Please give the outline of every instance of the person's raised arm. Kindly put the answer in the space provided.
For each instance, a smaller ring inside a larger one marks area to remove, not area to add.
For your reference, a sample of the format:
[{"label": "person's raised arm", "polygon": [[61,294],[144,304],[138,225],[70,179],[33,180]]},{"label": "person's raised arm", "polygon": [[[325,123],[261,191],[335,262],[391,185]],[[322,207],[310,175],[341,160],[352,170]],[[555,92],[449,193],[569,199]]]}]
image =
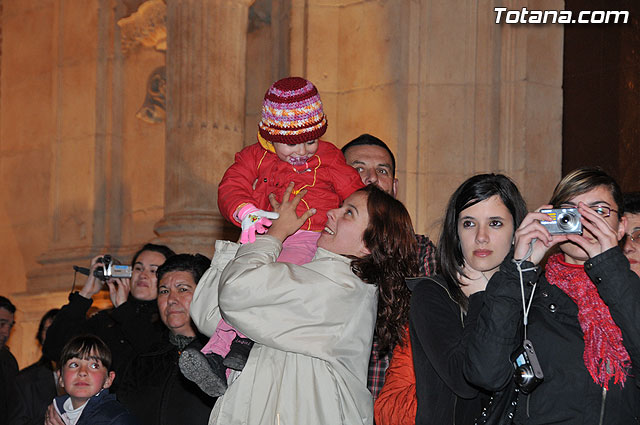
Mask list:
[{"label": "person's raised arm", "polygon": [[221,318],[218,303],[218,296],[220,277],[224,269],[230,261],[234,259],[240,244],[229,241],[218,240],[215,244],[215,250],[211,265],[201,278],[196,287],[190,306],[190,315],[199,331],[203,334],[209,337],[213,335]]},{"label": "person's raised arm", "polygon": [[292,200],[290,199],[294,186],[294,182],[291,182],[286,189],[281,202],[278,202],[274,194],[269,194],[269,200],[274,212],[279,213],[279,218],[274,220],[268,231],[268,235],[272,236],[282,243],[286,238],[296,232],[309,218],[315,214],[316,209],[309,209],[298,218],[296,211],[297,206],[305,195],[307,191],[303,190],[297,193]]},{"label": "person's raised arm", "polygon": [[543,205],[535,211],[528,214],[524,219],[514,235],[514,253],[513,258],[517,260],[526,260],[536,265],[542,260],[549,249],[558,243],[567,240],[567,235],[551,235],[546,227],[539,222],[550,219],[548,215],[540,212],[540,210],[545,209],[552,208],[552,205]]},{"label": "person's raised arm", "polygon": [[[214,255],[211,266],[203,276],[197,286],[191,303],[190,314],[199,330],[205,335],[212,336],[221,317],[218,301],[218,297],[221,274],[230,261],[234,259],[240,245],[226,241],[217,241]],[[314,212],[309,211],[299,218],[296,214],[295,208],[307,191],[301,191],[293,200],[289,200],[294,184],[289,184],[282,203],[278,202],[273,195],[269,197],[275,211],[281,214],[279,219],[275,219],[268,233],[281,243],[291,234],[295,232]]]},{"label": "person's raised arm", "polygon": [[241,226],[241,220],[239,220],[233,215],[244,205],[257,203],[252,195],[255,187],[254,185],[258,176],[257,171],[257,166],[265,152],[261,147],[257,146],[251,145],[236,153],[234,163],[226,170],[222,179],[218,187],[218,206],[221,214],[229,221],[237,226]]},{"label": "person's raised arm", "polygon": [[97,256],[92,259],[88,277],[82,289],[69,295],[69,303],[62,307],[54,319],[47,332],[47,337],[43,346],[43,353],[49,358],[57,361],[65,344],[75,335],[86,331],[87,317],[87,313],[93,302],[92,297],[99,292],[103,284],[102,281],[94,276],[94,271],[103,265],[97,261],[103,256]]},{"label": "person's raised arm", "polygon": [[87,299],[92,299],[93,296],[100,292],[104,283],[101,279],[95,277],[94,273],[97,268],[103,267],[102,262],[98,261],[104,256],[100,255],[93,258],[92,257],[89,273],[84,285],[78,293],[80,295]]},{"label": "person's raised arm", "polygon": [[[303,193],[298,194],[293,200],[287,199],[291,190],[287,190],[283,203],[274,202],[274,209],[280,213],[280,218],[274,221],[268,235],[258,237],[255,243],[239,247],[236,256],[220,274],[218,305],[225,321],[254,341],[261,344],[285,351],[290,351],[325,359],[333,358],[341,353],[334,352],[336,338],[349,333],[348,329],[353,326],[373,327],[375,320],[375,300],[378,293],[373,285],[365,285],[351,270],[349,258],[328,251],[310,263],[303,265],[276,262],[284,239],[291,234],[311,215],[310,211],[300,217],[296,217],[295,208]],[[352,317],[361,317],[360,322],[336,320],[336,316],[344,315],[347,310]],[[363,341],[353,341],[356,346]]]}]

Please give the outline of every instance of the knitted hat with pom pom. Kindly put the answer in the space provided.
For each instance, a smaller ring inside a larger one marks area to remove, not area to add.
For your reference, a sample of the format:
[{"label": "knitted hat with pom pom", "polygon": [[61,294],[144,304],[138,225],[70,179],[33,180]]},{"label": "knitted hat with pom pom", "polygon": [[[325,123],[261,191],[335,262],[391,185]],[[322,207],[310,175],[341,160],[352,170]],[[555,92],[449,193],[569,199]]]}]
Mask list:
[{"label": "knitted hat with pom pom", "polygon": [[262,138],[267,141],[295,145],[320,138],[326,132],[327,121],[323,111],[322,103],[316,87],[310,82],[300,77],[288,77],[275,82],[265,94],[262,111],[262,117],[259,127],[258,139]]}]

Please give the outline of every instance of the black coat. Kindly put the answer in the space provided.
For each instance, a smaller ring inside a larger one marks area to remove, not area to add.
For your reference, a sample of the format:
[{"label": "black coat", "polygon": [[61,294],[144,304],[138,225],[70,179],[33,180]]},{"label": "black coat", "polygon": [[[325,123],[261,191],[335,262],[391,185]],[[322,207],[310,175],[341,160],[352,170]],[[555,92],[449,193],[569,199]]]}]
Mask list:
[{"label": "black coat", "polygon": [[16,395],[16,388],[15,379],[18,372],[18,365],[15,358],[6,346],[0,347],[0,424],[14,423],[20,414],[20,410],[19,400]]},{"label": "black coat", "polygon": [[127,362],[139,354],[146,352],[155,344],[161,340],[163,332],[166,328],[160,320],[156,301],[140,301],[130,296],[128,300],[117,308],[101,311],[89,318],[85,317],[93,301],[74,292],[69,295],[69,304],[65,305],[56,316],[48,330],[43,350],[45,356],[56,361],[59,359],[64,345],[74,336],[85,333],[91,333],[101,338],[112,351],[112,368],[116,373],[114,388],[118,386],[119,377],[125,369]]},{"label": "black coat", "polygon": [[[561,289],[548,283],[544,275],[534,271],[524,272],[524,279],[528,300],[534,282],[538,282],[529,316],[528,337],[532,342],[544,374],[544,381],[527,396],[520,394],[514,424],[540,424],[611,425],[640,423],[640,391],[638,384],[640,357],[640,278],[629,269],[629,264],[619,248],[615,247],[585,262],[585,270],[590,279],[595,283],[601,297],[609,307],[613,319],[622,331],[623,343],[631,358],[633,366],[623,388],[610,381],[608,392],[594,382],[586,368],[583,360],[584,346],[583,332],[578,321],[578,307]],[[509,357],[522,342],[516,335],[522,323],[522,302],[519,276],[515,266],[508,257],[490,281],[485,292],[484,305],[469,343],[465,372],[468,379],[478,385],[490,389],[496,389],[506,386],[514,371]],[[532,263],[524,262],[523,268],[533,267]]]},{"label": "black coat", "polygon": [[20,424],[39,425],[44,423],[46,410],[51,403],[53,399],[57,394],[57,386],[52,366],[50,362],[43,357],[37,363],[33,364],[19,372],[16,378],[17,394],[20,399],[22,410]]},{"label": "black coat", "polygon": [[[108,390],[102,390],[100,393],[90,398],[81,415],[76,425],[139,425],[139,422],[117,401],[115,395],[109,394]],[[62,396],[56,397],[55,402],[60,413],[64,413],[64,403],[69,397],[67,394]]]},{"label": "black coat", "polygon": [[410,333],[416,381],[417,406],[416,425],[451,424],[473,424],[475,418],[481,414],[482,405],[489,397],[467,382],[463,374],[463,367],[465,356],[465,339],[473,327],[482,303],[482,292],[474,293],[469,300],[469,313],[463,316],[461,308],[450,296],[443,279],[439,275],[431,278],[411,279],[412,287],[415,283],[411,299],[410,318]]},{"label": "black coat", "polygon": [[[119,400],[145,425],[206,425],[216,399],[208,396],[194,383],[186,379],[181,373],[177,364],[180,352],[177,346],[170,343],[168,334],[163,342],[157,344],[154,351],[137,356],[129,365],[123,376],[116,393]],[[199,350],[208,340],[201,334],[191,345]]]}]

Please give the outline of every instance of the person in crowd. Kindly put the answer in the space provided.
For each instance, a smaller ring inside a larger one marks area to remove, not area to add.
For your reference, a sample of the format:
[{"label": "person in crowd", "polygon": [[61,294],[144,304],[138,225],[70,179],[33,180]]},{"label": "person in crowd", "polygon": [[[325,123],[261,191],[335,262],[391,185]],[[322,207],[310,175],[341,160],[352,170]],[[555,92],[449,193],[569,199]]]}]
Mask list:
[{"label": "person in crowd", "polygon": [[[413,420],[403,421],[417,425],[446,424],[471,425],[482,412],[483,401],[488,400],[489,396],[467,382],[463,374],[463,366],[465,358],[465,340],[472,329],[482,303],[482,296],[488,281],[497,270],[509,252],[515,231],[527,213],[526,205],[515,184],[506,176],[499,174],[480,174],[470,178],[461,184],[451,197],[446,210],[437,252],[439,272],[435,277],[414,279],[410,311],[410,331],[416,380],[417,410]],[[377,425],[394,423],[393,418],[381,418]],[[403,406],[395,406],[398,413],[402,414]]]},{"label": "person in crowd", "polygon": [[267,235],[257,237],[255,243],[242,245],[218,240],[211,267],[199,284],[191,306],[191,314],[198,328],[206,334],[214,331],[221,314],[234,326],[256,342],[242,373],[230,376],[231,385],[212,411],[210,423],[230,425],[249,423],[254,425],[293,424],[373,424],[372,398],[366,387],[367,364],[375,326],[381,347],[393,346],[401,336],[408,312],[394,307],[393,302],[398,292],[406,289],[403,277],[417,274],[415,239],[409,214],[401,203],[372,184],[357,191],[346,199],[341,207],[328,212],[325,227],[317,243],[317,253],[312,261],[302,266],[276,261],[284,240],[299,229],[314,211],[308,211],[298,218],[296,208],[306,191],[301,191],[291,201],[292,183],[285,192],[281,204],[272,197],[273,210],[279,213]]},{"label": "person in crowd", "polygon": [[210,264],[210,260],[203,255],[179,254],[171,257],[157,270],[158,286],[158,295],[157,302],[161,320],[166,326],[164,337],[148,352],[137,356],[129,365],[123,375],[116,393],[119,400],[145,425],[169,425],[178,424],[201,425],[207,424],[215,399],[206,395],[192,382],[184,378],[180,373],[177,362],[181,351],[190,346],[200,350],[208,339],[200,334],[192,323],[189,313],[192,298],[198,282]]},{"label": "person in crowd", "polygon": [[7,345],[8,340],[15,322],[14,315],[15,317],[16,308],[10,300],[4,296],[0,296],[0,365],[3,371],[15,376],[18,372],[18,366],[14,356],[11,353]]},{"label": "person in crowd", "polygon": [[384,141],[368,133],[364,133],[346,144],[341,149],[345,157],[346,162],[357,171],[360,176],[362,182],[366,185],[372,184],[377,186],[394,197],[397,197],[397,187],[399,182],[395,175],[396,167],[395,157],[390,149]]},{"label": "person in crowd", "polygon": [[[30,424],[36,425],[41,425],[44,421],[46,411],[52,399],[59,394],[57,370],[54,363],[43,354],[37,362],[25,368],[19,372],[16,378],[17,394],[21,401],[22,410],[20,423],[25,425]],[[60,309],[51,309],[44,314],[40,321],[36,335],[36,339],[41,348],[44,344],[46,337],[47,331]]]},{"label": "person in crowd", "polygon": [[[415,380],[413,376],[411,349],[407,325],[404,338],[387,352],[380,352],[375,334],[370,360],[367,385],[376,402],[376,409],[386,410],[388,405],[390,416],[396,417],[395,406],[407,406],[408,411],[413,412],[410,416],[415,418]],[[383,141],[372,135],[365,133],[346,144],[342,149],[347,163],[357,170],[363,183],[367,185],[373,184],[396,198],[398,181],[395,175],[396,163],[393,153]],[[416,238],[418,246],[418,258],[421,276],[431,276],[436,271],[435,246],[426,235],[416,234]],[[404,365],[410,366],[410,375],[403,376]],[[390,377],[391,383],[383,387]],[[397,361],[391,360],[397,357]]]},{"label": "person in crowd", "polygon": [[43,348],[44,355],[55,361],[59,359],[63,347],[73,336],[85,333],[95,334],[107,344],[113,355],[113,368],[117,376],[122,373],[127,361],[139,354],[148,351],[152,344],[161,340],[164,327],[158,318],[156,269],[175,253],[165,245],[148,244],[143,246],[134,256],[132,262],[132,279],[118,278],[106,282],[109,288],[113,309],[101,311],[88,318],[87,313],[92,303],[92,297],[100,291],[104,284],[102,280],[94,276],[94,269],[101,267],[100,256],[92,259],[89,275],[82,289],[69,295],[69,304],[65,305],[56,316],[48,331]]},{"label": "person in crowd", "polygon": [[[302,264],[309,262],[315,254],[316,243],[324,226],[327,211],[339,207],[343,200],[363,185],[356,172],[346,164],[343,156],[333,144],[319,139],[327,130],[327,121],[317,89],[311,82],[299,77],[287,77],[274,83],[265,94],[262,111],[262,118],[258,126],[257,143],[246,147],[236,155],[234,162],[226,171],[218,187],[218,203],[221,214],[234,224],[242,227],[241,243],[253,242],[256,233],[263,233],[276,215],[270,211],[269,195],[273,193],[280,198],[290,182],[295,184],[294,194],[305,188],[308,194],[298,206],[299,215],[313,208],[316,212],[299,230],[285,241],[278,261]],[[222,319],[216,332],[203,350],[203,354],[190,350],[186,351],[179,361],[186,376],[191,376],[205,392],[212,396],[222,395],[226,389],[226,368],[242,370],[253,342],[232,328]],[[192,371],[210,363],[207,373]]]},{"label": "person in crowd", "polygon": [[6,344],[15,323],[14,316],[17,309],[10,300],[4,296],[0,296],[0,423],[8,423],[14,419],[17,414],[15,394],[15,379],[18,372],[18,363]]},{"label": "person in crowd", "polygon": [[624,217],[626,218],[624,243],[623,247],[623,251],[629,262],[632,270],[640,276],[640,192],[624,193]]},{"label": "person in crowd", "polygon": [[[464,373],[470,382],[488,390],[498,390],[510,384],[514,378],[513,358],[524,368],[531,368],[529,375],[518,374],[517,384],[520,390],[513,424],[629,424],[637,422],[640,415],[640,389],[638,385],[638,368],[640,351],[640,278],[630,270],[628,262],[618,244],[625,233],[624,205],[621,191],[614,179],[599,168],[583,167],[570,172],[557,185],[549,203],[541,208],[577,208],[579,219],[564,215],[554,217],[538,210],[527,215],[515,233],[513,256],[508,257],[491,279],[485,291],[484,302],[476,324],[469,337]],[[548,221],[557,226],[559,218],[566,228],[577,232],[578,219],[583,233],[550,233]],[[518,359],[524,345],[532,349],[538,362],[529,360],[530,367]],[[551,248],[557,246],[559,250],[548,258],[543,271],[538,265]],[[522,323],[528,323],[524,332]]]},{"label": "person in crowd", "polygon": [[65,389],[66,394],[56,397],[47,411],[44,424],[47,425],[137,425],[138,421],[117,401],[115,395],[109,393],[109,388],[112,384],[116,373],[111,368],[111,352],[105,343],[99,338],[93,335],[80,335],[71,339],[64,347],[60,357],[59,376],[60,386]]}]

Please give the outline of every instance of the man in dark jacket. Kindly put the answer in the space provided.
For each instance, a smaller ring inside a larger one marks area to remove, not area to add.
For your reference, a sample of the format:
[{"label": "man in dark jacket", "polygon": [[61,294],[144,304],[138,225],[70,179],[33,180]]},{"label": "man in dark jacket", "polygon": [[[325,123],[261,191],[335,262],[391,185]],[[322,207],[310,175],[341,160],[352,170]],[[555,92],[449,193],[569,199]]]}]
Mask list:
[{"label": "man in dark jacket", "polygon": [[15,396],[15,378],[18,372],[18,365],[16,360],[6,345],[8,339],[12,328],[14,324],[14,315],[16,308],[7,297],[0,296],[0,424],[7,424],[17,416],[17,400]]}]

